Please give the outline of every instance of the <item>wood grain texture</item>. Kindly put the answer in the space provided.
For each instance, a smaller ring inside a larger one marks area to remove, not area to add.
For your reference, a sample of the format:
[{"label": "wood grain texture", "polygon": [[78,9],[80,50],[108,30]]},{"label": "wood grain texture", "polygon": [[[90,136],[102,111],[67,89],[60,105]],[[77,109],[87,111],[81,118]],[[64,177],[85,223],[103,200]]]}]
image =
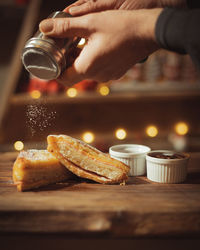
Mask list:
[{"label": "wood grain texture", "polygon": [[17,192],[16,188],[12,183],[11,179],[12,171],[12,165],[16,157],[15,153],[0,154],[0,232],[5,233],[12,232],[16,233],[20,232],[41,233],[57,233],[90,235],[102,235],[105,237],[126,237],[130,238],[137,237],[161,237],[176,236],[183,237],[187,236],[200,237],[200,154],[193,154],[190,163],[188,177],[184,183],[180,184],[158,184],[151,182],[145,177],[140,177],[130,178],[126,186],[114,185],[104,185],[91,182],[87,182],[83,180],[53,185],[33,191],[21,193]]}]

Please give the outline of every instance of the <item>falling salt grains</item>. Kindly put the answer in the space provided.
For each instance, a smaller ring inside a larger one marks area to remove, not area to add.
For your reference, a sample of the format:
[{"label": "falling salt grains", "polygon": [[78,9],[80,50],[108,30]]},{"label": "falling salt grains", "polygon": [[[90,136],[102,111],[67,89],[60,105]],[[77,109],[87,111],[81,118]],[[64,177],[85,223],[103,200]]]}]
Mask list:
[{"label": "falling salt grains", "polygon": [[35,134],[38,129],[41,131],[45,130],[48,127],[52,125],[52,120],[56,118],[56,111],[53,111],[49,112],[49,111],[44,105],[38,104],[29,104],[31,105],[27,105],[27,109],[26,113],[27,119],[27,125],[29,126],[32,136]]}]

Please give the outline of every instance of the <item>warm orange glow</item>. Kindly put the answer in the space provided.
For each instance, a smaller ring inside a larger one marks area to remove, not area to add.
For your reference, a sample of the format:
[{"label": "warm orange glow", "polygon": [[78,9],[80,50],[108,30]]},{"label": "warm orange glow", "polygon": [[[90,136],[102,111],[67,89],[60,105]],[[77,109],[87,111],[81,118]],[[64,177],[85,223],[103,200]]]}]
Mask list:
[{"label": "warm orange glow", "polygon": [[24,145],[22,141],[16,141],[14,144],[14,149],[18,151],[20,151],[24,149]]},{"label": "warm orange glow", "polygon": [[83,141],[85,141],[87,143],[92,143],[94,141],[95,137],[93,133],[88,131],[88,132],[83,133],[82,137]]},{"label": "warm orange glow", "polygon": [[121,128],[119,130],[118,128],[115,132],[115,135],[117,139],[122,140],[124,140],[126,138],[127,134],[126,130]]},{"label": "warm orange glow", "polygon": [[66,95],[71,98],[73,98],[77,96],[78,92],[76,88],[70,88],[66,91]]},{"label": "warm orange glow", "polygon": [[158,134],[158,128],[156,126],[152,125],[151,125],[147,127],[146,130],[146,134],[150,137],[156,137]]},{"label": "warm orange glow", "polygon": [[30,96],[34,99],[39,99],[41,96],[41,92],[38,90],[34,90],[30,92]]},{"label": "warm orange glow", "polygon": [[179,123],[175,124],[175,130],[178,135],[186,135],[187,134],[189,130],[189,126],[184,122],[177,122]]}]

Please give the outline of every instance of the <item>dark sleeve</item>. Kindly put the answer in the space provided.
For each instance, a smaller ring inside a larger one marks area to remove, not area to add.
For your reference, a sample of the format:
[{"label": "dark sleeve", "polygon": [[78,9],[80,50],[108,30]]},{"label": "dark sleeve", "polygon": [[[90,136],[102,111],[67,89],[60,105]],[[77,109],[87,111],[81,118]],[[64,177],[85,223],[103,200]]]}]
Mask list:
[{"label": "dark sleeve", "polygon": [[188,8],[192,8],[190,9],[195,8],[200,8],[200,1],[198,0],[187,0],[187,4]]},{"label": "dark sleeve", "polygon": [[162,12],[158,19],[156,26],[156,30],[155,32],[157,41],[161,47],[168,50],[177,52],[183,54],[189,54],[196,65],[200,70],[200,9],[186,10],[180,10],[176,9],[166,8]]}]

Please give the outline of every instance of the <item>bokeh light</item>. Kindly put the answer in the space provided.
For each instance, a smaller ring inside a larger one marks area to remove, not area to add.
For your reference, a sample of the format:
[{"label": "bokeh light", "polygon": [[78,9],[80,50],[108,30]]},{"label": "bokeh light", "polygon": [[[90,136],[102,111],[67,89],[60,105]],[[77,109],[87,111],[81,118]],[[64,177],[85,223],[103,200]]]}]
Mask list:
[{"label": "bokeh light", "polygon": [[77,47],[82,49],[85,45],[87,40],[85,38],[81,38],[81,39],[78,44]]},{"label": "bokeh light", "polygon": [[83,133],[82,137],[83,141],[85,141],[87,143],[92,143],[94,141],[95,137],[93,133],[88,131],[88,132]]},{"label": "bokeh light", "polygon": [[124,140],[126,138],[127,134],[126,130],[122,128],[120,128],[116,130],[115,133],[116,138],[120,140]]},{"label": "bokeh light", "polygon": [[152,125],[151,125],[147,127],[146,130],[146,134],[150,137],[156,137],[158,134],[158,128],[156,126]]},{"label": "bokeh light", "polygon": [[98,90],[101,95],[103,96],[107,96],[110,92],[110,90],[108,86],[104,85],[100,86]]},{"label": "bokeh light", "polygon": [[41,96],[41,92],[38,90],[34,90],[30,92],[30,96],[34,99],[39,99]]},{"label": "bokeh light", "polygon": [[24,149],[24,143],[21,141],[16,141],[14,144],[14,149],[18,151],[20,151]]},{"label": "bokeh light", "polygon": [[189,126],[184,122],[177,122],[179,123],[175,124],[175,132],[179,135],[186,135],[187,134],[189,130]]},{"label": "bokeh light", "polygon": [[69,88],[68,90],[67,88],[66,94],[68,97],[73,98],[77,96],[78,92],[76,88]]}]

